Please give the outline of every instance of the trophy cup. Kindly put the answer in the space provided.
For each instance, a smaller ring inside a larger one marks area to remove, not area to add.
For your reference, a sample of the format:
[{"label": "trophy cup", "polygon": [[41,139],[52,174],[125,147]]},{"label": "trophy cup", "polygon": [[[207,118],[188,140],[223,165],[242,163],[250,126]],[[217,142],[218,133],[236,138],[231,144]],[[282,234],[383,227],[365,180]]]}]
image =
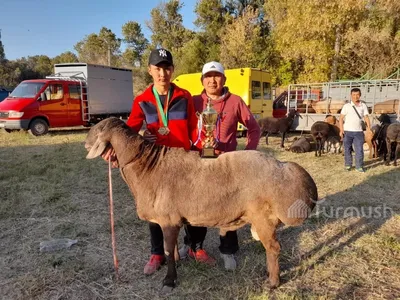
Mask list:
[{"label": "trophy cup", "polygon": [[206,106],[205,110],[201,113],[202,121],[205,131],[205,138],[201,156],[205,158],[216,158],[217,156],[215,153],[214,144],[214,140],[215,140],[213,132],[216,127],[216,125],[218,118],[218,114],[211,104],[211,100],[212,99],[208,98],[207,106]]}]

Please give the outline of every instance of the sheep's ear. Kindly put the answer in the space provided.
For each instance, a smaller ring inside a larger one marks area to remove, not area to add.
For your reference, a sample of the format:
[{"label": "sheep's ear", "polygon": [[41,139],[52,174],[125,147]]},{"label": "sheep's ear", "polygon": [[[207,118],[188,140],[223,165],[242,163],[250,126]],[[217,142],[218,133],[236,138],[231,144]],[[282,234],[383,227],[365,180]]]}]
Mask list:
[{"label": "sheep's ear", "polygon": [[97,157],[101,155],[105,150],[108,145],[108,143],[104,141],[103,141],[98,137],[96,141],[92,147],[91,148],[87,156],[85,157],[88,159],[92,159]]}]

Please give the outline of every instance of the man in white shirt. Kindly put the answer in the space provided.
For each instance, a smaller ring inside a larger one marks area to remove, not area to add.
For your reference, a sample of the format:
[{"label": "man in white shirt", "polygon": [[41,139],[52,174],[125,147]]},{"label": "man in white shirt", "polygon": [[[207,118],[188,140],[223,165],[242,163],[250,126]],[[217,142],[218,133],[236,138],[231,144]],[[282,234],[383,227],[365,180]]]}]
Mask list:
[{"label": "man in white shirt", "polygon": [[368,108],[360,99],[361,97],[361,91],[358,87],[351,90],[351,102],[344,105],[342,109],[339,122],[340,126],[340,135],[343,140],[345,163],[345,169],[350,171],[352,167],[352,147],[354,144],[355,158],[355,163],[356,171],[361,172],[365,172],[363,165],[364,165],[364,158],[363,145],[365,141],[362,125],[362,121],[365,122],[366,130],[371,131]]}]

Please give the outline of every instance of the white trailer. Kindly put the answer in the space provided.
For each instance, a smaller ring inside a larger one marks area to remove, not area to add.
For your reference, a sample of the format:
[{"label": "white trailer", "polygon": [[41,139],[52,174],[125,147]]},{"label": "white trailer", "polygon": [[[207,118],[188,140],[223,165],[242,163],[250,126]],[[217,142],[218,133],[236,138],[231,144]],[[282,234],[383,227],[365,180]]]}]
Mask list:
[{"label": "white trailer", "polygon": [[[308,84],[295,84],[289,85],[288,91],[289,99],[286,98],[287,104],[287,112],[291,109],[298,109],[298,103],[307,103],[305,108],[303,104],[301,109],[305,112],[300,113],[300,118],[295,119],[292,126],[292,130],[301,131],[310,131],[312,125],[317,121],[323,121],[328,114],[340,117],[340,113],[329,113],[329,107],[333,100],[342,100],[346,102],[350,101],[350,92],[352,88],[360,88],[362,95],[361,100],[365,102],[370,111],[370,119],[372,123],[377,123],[376,114],[374,110],[375,104],[388,100],[400,99],[400,79],[383,79],[381,80],[372,80],[344,81],[320,83]],[[316,94],[322,95],[321,104],[326,105],[325,113],[316,113],[312,111],[311,106],[308,106],[309,100],[315,100]],[[400,105],[398,105],[397,110],[389,114],[393,123],[400,120]]]},{"label": "white trailer", "polygon": [[82,110],[82,120],[91,122],[102,119],[108,116],[114,116],[127,117],[131,110],[133,98],[133,87],[132,70],[128,69],[83,63],[70,63],[66,64],[55,64],[54,68],[55,74],[45,78],[52,79],[77,80],[81,82],[81,98],[83,103],[82,107],[87,107],[89,110]]}]

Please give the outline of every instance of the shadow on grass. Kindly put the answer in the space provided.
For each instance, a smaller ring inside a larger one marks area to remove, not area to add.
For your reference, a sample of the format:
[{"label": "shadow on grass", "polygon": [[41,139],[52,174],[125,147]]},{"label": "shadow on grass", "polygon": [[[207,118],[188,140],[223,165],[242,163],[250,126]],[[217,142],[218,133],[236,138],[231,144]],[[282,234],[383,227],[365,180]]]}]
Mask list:
[{"label": "shadow on grass", "polygon": [[[345,229],[321,242],[308,251],[293,259],[283,260],[281,264],[281,272],[285,273],[282,279],[283,286],[298,277],[299,272],[298,268],[301,267],[301,276],[306,278],[308,273],[323,265],[327,260],[332,259],[339,254],[345,249],[352,246],[362,237],[376,233],[385,223],[400,212],[400,206],[395,202],[400,196],[398,187],[398,183],[400,179],[400,170],[397,168],[388,168],[388,172],[371,177],[360,184],[341,192],[330,195],[323,200],[322,209],[317,204],[317,214],[308,219],[302,227],[290,228],[289,230],[283,229],[279,235],[281,241],[283,256],[285,256],[285,251],[300,242],[300,236],[307,231],[309,233],[318,232],[320,225],[327,226],[344,221],[348,218],[355,218],[355,222],[348,225]],[[335,299],[346,299],[354,296],[357,290],[357,286],[353,283],[349,283],[336,292]],[[302,265],[302,261],[311,260],[311,264]],[[392,194],[385,191],[392,191]],[[389,200],[390,196],[393,200]]]}]

